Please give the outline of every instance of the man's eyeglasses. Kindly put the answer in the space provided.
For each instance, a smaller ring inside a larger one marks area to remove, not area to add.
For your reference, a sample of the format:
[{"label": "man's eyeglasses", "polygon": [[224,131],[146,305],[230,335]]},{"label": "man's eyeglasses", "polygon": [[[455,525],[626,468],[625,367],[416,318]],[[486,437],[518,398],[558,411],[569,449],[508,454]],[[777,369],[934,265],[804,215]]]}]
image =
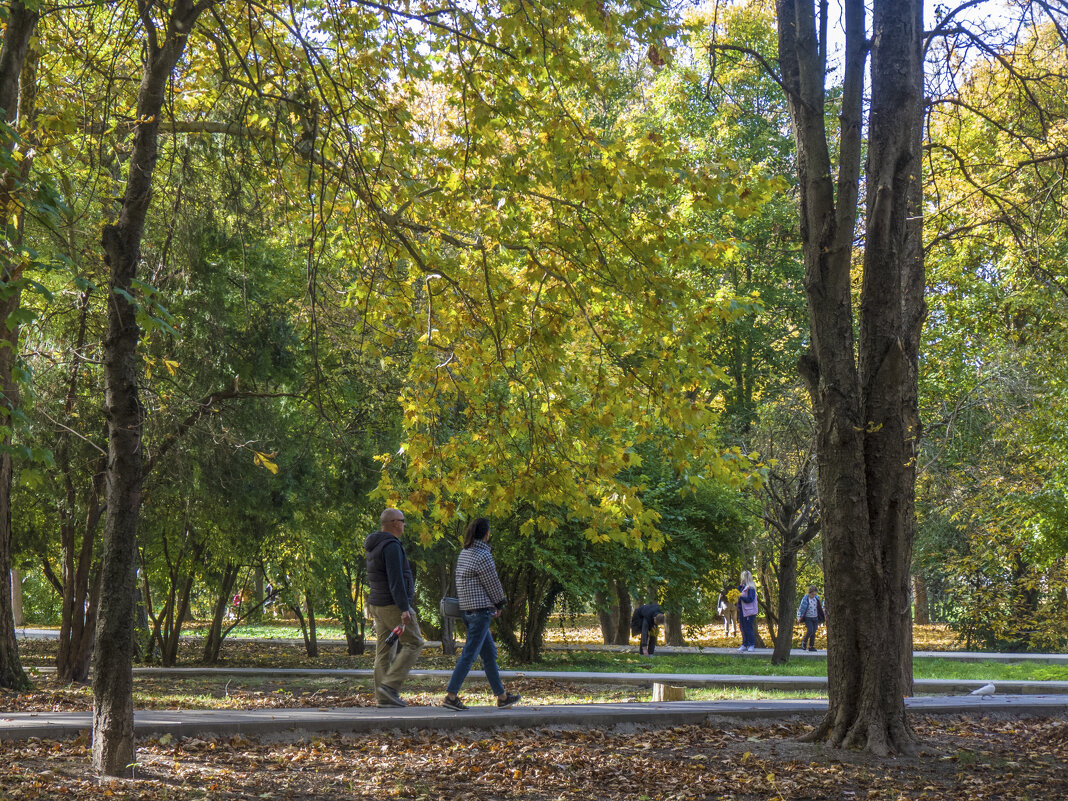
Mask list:
[{"label": "man's eyeglasses", "polygon": [[406,519],[402,518],[394,518],[386,522],[394,523],[392,522],[399,522],[404,523]]}]

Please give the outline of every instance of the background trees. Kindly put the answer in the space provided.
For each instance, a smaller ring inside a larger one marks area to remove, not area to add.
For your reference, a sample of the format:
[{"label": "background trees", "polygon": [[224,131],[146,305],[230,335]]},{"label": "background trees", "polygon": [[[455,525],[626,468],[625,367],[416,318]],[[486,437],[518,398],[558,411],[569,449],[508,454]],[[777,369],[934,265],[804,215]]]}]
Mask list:
[{"label": "background trees", "polygon": [[[825,85],[830,17],[811,2],[712,4],[681,20],[644,4],[503,4],[182,3],[64,8],[8,2],[0,86],[32,73],[6,60],[38,9],[37,44],[27,39],[38,112],[20,117],[5,149],[7,229],[2,291],[12,363],[0,362],[8,415],[3,453],[14,474],[12,554],[60,598],[61,675],[85,681],[94,631],[116,646],[116,683],[100,682],[100,768],[121,771],[134,760],[123,720],[135,588],[149,609],[148,658],[173,661],[181,624],[193,614],[210,621],[204,659],[218,656],[234,594],[255,615],[267,583],[301,620],[310,654],[322,615],[343,619],[353,652],[362,640],[360,543],[385,503],[404,507],[425,577],[423,607],[448,586],[458,530],[472,514],[491,515],[511,605],[501,639],[518,658],[534,658],[553,604],[603,611],[606,638],[625,639],[631,603],[657,598],[671,611],[671,640],[683,639],[683,622],[706,619],[722,581],[744,564],[760,568],[779,659],[788,651],[796,553],[820,519],[833,619],[831,739],[883,749],[908,747],[899,698],[907,687],[912,471],[921,471],[917,588],[974,643],[1043,647],[1063,631],[1063,345],[1063,28],[1028,25],[1016,51],[974,31],[990,58],[956,57],[968,79],[934,84],[926,157],[931,310],[924,357],[916,355],[922,276],[919,242],[919,4],[876,3],[870,52],[862,4],[847,2],[843,86]],[[0,682],[20,683],[13,643],[0,620]],[[814,516],[807,443],[816,437],[822,515]],[[961,35],[951,13],[938,21],[926,55]],[[930,436],[917,462],[916,370]],[[901,676],[863,655],[900,655]],[[794,378],[802,361],[816,427]],[[873,71],[870,107],[861,88],[868,54]]]},{"label": "background trees", "polygon": [[1064,148],[1066,59],[1063,16],[1035,3],[1028,26],[1000,31],[968,21],[946,20],[950,34],[932,44],[942,69],[934,75],[947,90],[929,110],[928,191],[935,204],[928,223],[931,259],[931,317],[922,374],[929,432],[919,496],[925,524],[918,555],[927,602],[976,646],[1028,649],[1062,642],[1065,492],[1060,458],[1064,395],[1058,356],[1065,346]]}]

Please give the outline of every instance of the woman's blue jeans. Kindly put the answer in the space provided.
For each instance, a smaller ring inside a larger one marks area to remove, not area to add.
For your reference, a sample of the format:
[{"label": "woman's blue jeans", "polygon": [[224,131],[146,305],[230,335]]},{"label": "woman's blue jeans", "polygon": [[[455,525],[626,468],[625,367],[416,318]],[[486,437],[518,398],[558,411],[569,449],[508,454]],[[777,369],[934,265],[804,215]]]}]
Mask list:
[{"label": "woman's blue jeans", "polygon": [[490,623],[496,610],[490,608],[472,611],[463,611],[463,617],[467,631],[465,644],[453,672],[447,687],[447,693],[451,695],[457,694],[468,674],[476,657],[480,657],[487,680],[495,695],[499,696],[505,693],[497,663],[497,648],[490,630]]},{"label": "woman's blue jeans", "polygon": [[755,621],[756,615],[742,615],[740,620],[742,635],[742,643],[744,647],[755,646]]}]

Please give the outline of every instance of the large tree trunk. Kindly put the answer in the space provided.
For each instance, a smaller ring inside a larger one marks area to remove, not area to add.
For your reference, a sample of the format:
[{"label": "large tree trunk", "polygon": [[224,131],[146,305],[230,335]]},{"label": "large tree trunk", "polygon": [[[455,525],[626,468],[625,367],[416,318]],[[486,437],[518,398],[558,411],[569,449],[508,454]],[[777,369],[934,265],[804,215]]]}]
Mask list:
[{"label": "large tree trunk", "polygon": [[318,658],[317,626],[313,601],[309,594],[305,594],[305,599],[308,623],[307,628],[304,632],[304,640],[307,655],[312,658]]},{"label": "large tree trunk", "polygon": [[[801,226],[812,344],[801,365],[811,396],[816,420],[818,479],[827,585],[829,714],[811,737],[882,754],[911,751],[915,740],[905,716],[903,697],[911,692],[911,633],[908,584],[914,526],[914,454],[919,433],[916,366],[923,301],[920,194],[923,30],[921,0],[873,0],[872,39],[867,39],[864,0],[845,0],[845,77],[841,101],[837,187],[826,130],[827,3],[819,4],[825,19],[819,29],[814,0],[778,0],[780,62],[797,141],[801,200]],[[851,278],[864,131],[868,132],[865,231],[858,345],[855,341]],[[865,60],[870,44],[872,82],[867,125],[863,122]]]},{"label": "large tree trunk", "polygon": [[[14,369],[19,351],[18,344],[20,328],[10,316],[20,307],[21,291],[11,291],[10,284],[21,277],[24,262],[6,247],[0,257],[0,285],[8,289],[0,305],[0,428],[0,521],[0,688],[26,689],[31,685],[19,660],[11,602],[11,492],[13,465],[11,449],[15,412],[19,403],[19,389],[14,377]],[[32,11],[20,0],[16,0],[9,5],[0,57],[0,106],[8,123],[14,123],[19,112],[20,81],[25,95],[32,95],[35,90],[33,81],[21,81],[28,50],[39,16],[36,5]],[[23,175],[9,172],[0,177],[0,223],[9,228],[4,238],[10,243],[19,241],[22,213],[18,210],[16,194]],[[3,147],[10,152],[16,144],[4,138]],[[21,172],[28,169],[30,155],[26,154]],[[17,226],[9,222],[14,216],[20,220]],[[23,102],[32,108],[32,100]]]},{"label": "large tree trunk", "polygon": [[914,623],[920,625],[927,625],[931,622],[930,617],[930,611],[925,578],[921,575],[914,575],[913,582],[914,593],[913,597],[914,617]]},{"label": "large tree trunk", "polygon": [[604,645],[614,644],[618,629],[619,609],[618,604],[611,603],[603,592],[597,591],[594,596],[594,600]]},{"label": "large tree trunk", "polygon": [[11,598],[13,623],[16,628],[24,626],[25,622],[23,602],[22,575],[20,571],[16,569],[11,569]]},{"label": "large tree trunk", "polygon": [[677,647],[685,646],[685,642],[682,627],[682,617],[680,613],[676,612],[667,612],[665,615],[665,645]]},{"label": "large tree trunk", "polygon": [[102,561],[103,593],[100,606],[93,662],[94,713],[93,718],[93,767],[106,776],[129,776],[135,761],[133,727],[132,676],[134,609],[137,557],[136,544],[142,481],[141,435],[144,415],[137,388],[139,372],[137,310],[131,299],[138,266],[145,221],[151,199],[154,168],[158,155],[158,133],[167,85],[198,17],[212,3],[175,0],[166,19],[166,32],[157,31],[151,7],[143,12],[145,63],[137,103],[137,120],[124,195],[117,221],[103,228],[102,245],[110,273],[108,303],[108,330],[104,345],[105,409],[109,439],[106,485],[107,513]]},{"label": "large tree trunk", "polygon": [[620,645],[628,645],[630,641],[630,626],[633,609],[628,586],[624,580],[616,579],[614,583],[618,610],[618,614],[615,644]]},{"label": "large tree trunk", "polygon": [[788,663],[793,640],[793,626],[795,609],[793,605],[797,587],[797,550],[787,547],[783,548],[777,574],[777,581],[779,589],[778,602],[778,628],[774,638],[774,648],[771,661],[773,665]]}]

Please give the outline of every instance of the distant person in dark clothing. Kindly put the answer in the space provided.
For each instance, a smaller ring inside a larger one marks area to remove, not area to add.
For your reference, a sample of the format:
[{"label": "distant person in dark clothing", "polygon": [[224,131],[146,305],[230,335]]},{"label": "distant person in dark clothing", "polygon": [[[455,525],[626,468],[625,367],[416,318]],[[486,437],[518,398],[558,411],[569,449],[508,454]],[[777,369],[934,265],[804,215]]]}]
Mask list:
[{"label": "distant person in dark clothing", "polygon": [[657,627],[664,624],[666,618],[662,608],[657,603],[650,603],[638,607],[634,612],[631,622],[631,634],[640,636],[640,643],[639,654],[651,656],[655,653]]},{"label": "distant person in dark clothing", "polygon": [[[381,530],[368,536],[365,542],[367,573],[369,588],[367,601],[374,622],[377,642],[374,666],[374,678],[376,698],[379,707],[403,707],[407,705],[400,697],[399,691],[419,656],[424,644],[414,606],[414,575],[399,537],[404,529],[405,520],[402,511],[388,507],[380,516]],[[386,639],[396,627],[403,627],[399,639],[397,656],[391,660],[392,648]]]}]

